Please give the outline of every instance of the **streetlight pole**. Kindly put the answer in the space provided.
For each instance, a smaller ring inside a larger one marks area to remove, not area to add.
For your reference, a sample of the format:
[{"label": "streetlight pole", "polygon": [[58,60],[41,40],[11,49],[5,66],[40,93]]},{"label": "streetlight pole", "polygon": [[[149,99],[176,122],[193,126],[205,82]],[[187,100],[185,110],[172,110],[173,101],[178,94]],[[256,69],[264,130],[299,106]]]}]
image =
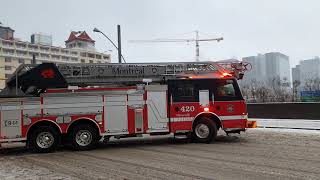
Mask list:
[{"label": "streetlight pole", "polygon": [[121,62],[121,57],[124,63],[125,62],[126,64],[126,62],[121,52],[121,42],[119,41],[121,41],[120,37],[121,39],[120,30],[120,25],[118,25],[118,41],[119,49],[115,44],[108,36],[98,29],[96,28],[93,29],[93,32],[97,32],[100,33],[110,41],[113,46],[117,49],[118,53],[118,58],[120,64]]},{"label": "streetlight pole", "polygon": [[122,57],[121,50],[121,32],[120,25],[117,25],[117,29],[118,39],[118,62],[121,63],[121,55]]}]

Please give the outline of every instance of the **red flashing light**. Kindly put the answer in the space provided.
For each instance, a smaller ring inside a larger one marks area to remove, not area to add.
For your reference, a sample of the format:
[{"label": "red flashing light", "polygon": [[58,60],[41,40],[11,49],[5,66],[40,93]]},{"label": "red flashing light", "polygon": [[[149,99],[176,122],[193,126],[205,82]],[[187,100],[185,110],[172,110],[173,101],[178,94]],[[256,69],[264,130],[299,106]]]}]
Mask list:
[{"label": "red flashing light", "polygon": [[233,76],[229,73],[226,73],[226,72],[222,74],[223,77],[228,76]]},{"label": "red flashing light", "polygon": [[206,106],[204,109],[205,112],[208,112],[209,110],[208,106],[207,108]]}]

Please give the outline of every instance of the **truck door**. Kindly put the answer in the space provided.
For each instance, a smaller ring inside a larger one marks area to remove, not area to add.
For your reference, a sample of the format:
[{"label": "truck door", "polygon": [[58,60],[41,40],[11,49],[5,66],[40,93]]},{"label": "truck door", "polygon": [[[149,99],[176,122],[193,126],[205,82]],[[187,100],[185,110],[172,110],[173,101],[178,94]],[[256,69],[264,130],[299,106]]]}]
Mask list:
[{"label": "truck door", "polygon": [[202,100],[201,100],[203,104],[208,104],[208,100],[206,99],[206,95],[209,91],[201,91],[199,95],[199,87],[196,83],[198,81],[190,80],[172,80],[168,82],[169,86],[169,102],[170,110],[169,114],[170,118],[170,124],[171,132],[181,131],[185,130],[187,131],[191,130],[192,126],[192,122],[194,118],[198,113],[200,108],[199,99],[200,94]]}]

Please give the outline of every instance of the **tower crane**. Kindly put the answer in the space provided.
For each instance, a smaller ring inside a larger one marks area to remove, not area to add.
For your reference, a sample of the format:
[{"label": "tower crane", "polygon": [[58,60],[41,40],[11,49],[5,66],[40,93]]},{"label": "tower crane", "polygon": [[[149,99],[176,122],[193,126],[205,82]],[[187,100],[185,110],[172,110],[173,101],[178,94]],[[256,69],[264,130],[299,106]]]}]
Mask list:
[{"label": "tower crane", "polygon": [[200,39],[199,36],[199,31],[195,31],[196,35],[195,38],[187,39],[162,39],[144,40],[131,40],[128,42],[135,43],[162,43],[179,42],[195,42],[196,49],[195,47],[196,53],[196,62],[199,62],[199,51],[200,47],[199,46],[199,42],[204,42],[215,41],[219,42],[223,40],[223,37],[217,38],[212,38]]}]

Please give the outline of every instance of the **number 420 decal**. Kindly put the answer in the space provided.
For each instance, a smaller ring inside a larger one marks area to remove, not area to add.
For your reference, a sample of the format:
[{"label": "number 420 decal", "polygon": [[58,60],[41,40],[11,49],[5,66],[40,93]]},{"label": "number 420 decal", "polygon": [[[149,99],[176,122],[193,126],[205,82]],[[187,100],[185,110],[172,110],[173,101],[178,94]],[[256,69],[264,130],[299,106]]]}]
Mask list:
[{"label": "number 420 decal", "polygon": [[194,112],[195,111],[195,107],[193,106],[182,106],[180,109],[181,112]]}]

